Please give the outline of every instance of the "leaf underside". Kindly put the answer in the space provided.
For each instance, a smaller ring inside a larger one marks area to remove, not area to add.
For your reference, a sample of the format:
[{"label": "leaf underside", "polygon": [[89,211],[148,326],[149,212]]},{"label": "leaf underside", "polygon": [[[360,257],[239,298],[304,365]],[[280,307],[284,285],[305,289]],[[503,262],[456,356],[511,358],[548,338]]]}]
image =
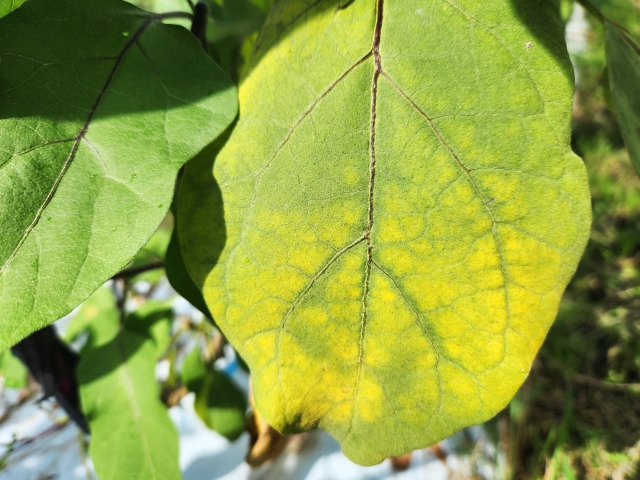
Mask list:
[{"label": "leaf underside", "polygon": [[511,0],[356,0],[352,2],[283,0],[276,4],[258,41],[249,72],[240,89],[240,121],[216,159],[201,157],[188,165],[180,190],[178,226],[186,263],[221,329],[251,367],[257,407],[271,425],[285,433],[322,427],[340,441],[346,456],[367,465],[435,443],[460,428],[488,419],[504,407],[521,384],[556,313],[560,296],[574,271],[589,233],[590,205],[585,167],[569,148],[573,80],[559,21],[546,2]]},{"label": "leaf underside", "polygon": [[150,15],[120,0],[50,2],[46,0],[32,0],[0,20],[0,226],[0,350],[11,345],[32,332],[68,313],[134,257],[163,219],[171,202],[177,169],[219,135],[232,120],[236,112],[235,88],[225,74],[213,63],[187,29],[161,24],[162,17]]}]

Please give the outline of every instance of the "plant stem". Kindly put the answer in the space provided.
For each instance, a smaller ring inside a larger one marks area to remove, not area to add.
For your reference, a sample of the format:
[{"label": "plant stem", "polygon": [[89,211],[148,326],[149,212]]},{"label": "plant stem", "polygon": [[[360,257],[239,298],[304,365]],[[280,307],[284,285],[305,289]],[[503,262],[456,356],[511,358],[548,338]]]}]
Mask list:
[{"label": "plant stem", "polygon": [[161,268],[164,268],[164,261],[157,261],[147,264],[138,266],[125,269],[120,272],[112,277],[113,280],[128,279],[139,274],[149,271]]},{"label": "plant stem", "polygon": [[590,386],[604,390],[613,391],[628,391],[638,393],[640,393],[640,384],[636,383],[615,383],[603,381],[583,374],[576,374],[572,377],[575,383]]}]

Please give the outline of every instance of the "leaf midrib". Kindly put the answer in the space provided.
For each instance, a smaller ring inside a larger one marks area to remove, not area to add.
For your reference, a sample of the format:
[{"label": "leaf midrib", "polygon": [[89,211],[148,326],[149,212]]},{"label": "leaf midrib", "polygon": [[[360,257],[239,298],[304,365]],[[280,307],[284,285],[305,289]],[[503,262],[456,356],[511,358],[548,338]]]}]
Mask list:
[{"label": "leaf midrib", "polygon": [[132,405],[136,425],[142,439],[142,444],[147,456],[146,462],[150,467],[153,474],[153,478],[157,478],[155,467],[145,428],[142,421],[144,417],[140,408],[131,375],[128,362],[131,352],[128,352],[125,344],[125,334],[136,335],[127,331],[122,326],[119,336],[119,349],[122,356],[123,375],[126,391]]},{"label": "leaf midrib", "polygon": [[[383,17],[384,0],[377,0],[376,17],[371,51],[374,58],[374,68],[371,90],[370,128],[369,137],[370,165],[370,174],[368,192],[368,217],[367,226],[364,234],[367,244],[367,258],[362,299],[362,305],[361,328],[359,341],[358,364],[354,394],[354,401],[358,394],[363,362],[364,350],[364,341],[366,332],[368,299],[370,284],[371,269],[373,261],[373,246],[371,240],[371,236],[374,220],[374,200],[376,157],[376,129],[378,84],[379,78],[383,71],[381,58],[379,50],[381,39],[381,32]],[[352,420],[354,414],[352,409]]]},{"label": "leaf midrib", "polygon": [[[375,124],[374,103],[372,99],[372,105],[370,137],[371,160],[370,165],[369,200],[368,221],[363,235],[340,250],[313,276],[307,285],[296,298],[287,312],[277,330],[284,329],[286,322],[295,309],[318,280],[341,256],[363,241],[367,240],[368,250],[371,246],[369,237],[373,226],[373,192],[375,185]],[[334,82],[318,96],[293,125],[283,140],[260,170],[251,176],[255,177],[252,199],[248,209],[249,213],[256,202],[258,178],[270,167],[280,151],[288,142],[298,127],[312,112],[322,99],[326,98],[355,68],[372,55],[376,57],[374,50],[379,45],[381,29],[382,11],[384,0],[377,0],[379,16],[379,20],[374,31],[374,45],[364,56],[352,65]],[[381,68],[382,58],[377,54],[381,65],[374,67],[374,74],[379,67],[379,73],[390,83],[409,104],[416,111],[422,116],[440,143],[444,146],[466,176],[484,205],[493,225],[493,235],[499,250],[502,274],[505,280],[505,293],[507,280],[504,258],[500,246],[495,229],[498,223],[488,204],[488,200],[484,197],[472,176],[470,171],[464,164],[433,123],[431,119],[389,75]],[[249,215],[247,215],[241,230],[241,237],[231,251],[230,256],[241,243],[245,233]],[[478,21],[449,0],[444,0],[453,5],[471,20]],[[367,264],[374,262],[373,257],[368,254]],[[235,180],[241,180],[248,177],[243,177]],[[374,93],[372,87],[372,98]]]},{"label": "leaf midrib", "polygon": [[[340,250],[323,266],[296,298],[285,315],[277,330],[276,351],[279,353],[280,337],[288,319],[296,308],[319,279],[340,257],[363,241],[367,240],[367,261],[363,291],[363,308],[358,358],[358,370],[353,400],[357,395],[363,361],[367,314],[367,299],[371,265],[375,265],[383,274],[391,279],[405,301],[416,316],[418,323],[432,346],[436,357],[436,372],[439,378],[438,364],[440,360],[440,353],[419,315],[394,278],[374,261],[370,236],[373,225],[373,195],[375,184],[375,109],[377,97],[377,76],[382,75],[390,84],[423,118],[440,143],[444,146],[465,175],[483,204],[492,222],[492,233],[500,261],[500,268],[504,281],[503,289],[506,297],[507,321],[505,332],[509,327],[510,313],[509,308],[508,279],[505,260],[501,242],[497,230],[497,221],[486,199],[469,170],[435,126],[432,120],[382,68],[382,60],[377,50],[380,44],[384,0],[377,0],[377,17],[372,48],[369,52],[350,67],[316,99],[297,121],[263,167],[256,173],[252,199],[249,208],[249,212],[255,203],[259,178],[271,165],[280,151],[290,139],[297,128],[324,98],[359,65],[370,56],[374,55],[374,79],[372,83],[372,103],[370,133],[370,152],[371,156],[370,169],[368,222],[363,235]],[[470,15],[453,2],[445,0],[460,11],[469,19],[480,23],[477,19]],[[530,78],[532,85],[537,89],[534,81]],[[241,238],[247,228],[242,228]],[[241,243],[242,237],[232,251]],[[467,372],[471,377],[476,378],[471,372]],[[248,214],[245,218],[245,226],[248,219]]]}]

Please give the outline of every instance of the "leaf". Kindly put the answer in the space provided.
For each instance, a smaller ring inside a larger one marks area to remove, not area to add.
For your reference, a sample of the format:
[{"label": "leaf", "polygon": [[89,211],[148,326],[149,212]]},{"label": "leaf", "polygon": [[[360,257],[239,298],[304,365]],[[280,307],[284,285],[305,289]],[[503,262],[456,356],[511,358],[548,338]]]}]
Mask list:
[{"label": "leaf", "polygon": [[0,20],[0,306],[0,350],[68,313],[113,275],[126,266],[158,227],[171,202],[176,174],[180,166],[218,136],[232,120],[236,112],[235,88],[186,29],[161,23],[162,16],[151,16],[119,0],[51,2],[47,0],[30,0],[19,9]]},{"label": "leaf", "polygon": [[[158,357],[159,345],[154,337],[157,321],[164,322],[157,314],[157,303],[150,306],[146,304],[127,318],[123,328],[109,343],[84,351],[78,369],[83,409],[88,419],[92,435],[90,446],[90,454],[100,480],[121,480],[125,471],[127,478],[164,479],[181,479],[178,461],[178,434],[159,398],[160,394],[159,387],[155,379],[155,367]],[[142,325],[148,326],[146,334]]]},{"label": "leaf", "polygon": [[556,7],[562,21],[566,25],[570,19],[574,6],[574,0],[551,0]]},{"label": "leaf", "polygon": [[120,313],[116,306],[115,297],[111,288],[107,286],[103,286],[91,295],[84,303],[76,315],[72,317],[64,332],[63,338],[65,342],[69,343],[73,342],[76,338],[84,332],[88,330],[89,335],[83,349],[91,349],[105,344],[112,340],[117,334],[119,330],[119,325]]},{"label": "leaf", "polygon": [[260,29],[264,22],[266,14],[270,7],[269,2],[262,2],[254,0],[220,0],[211,2],[211,11],[212,23],[208,29],[208,40],[212,42],[217,42],[231,36],[244,36]]},{"label": "leaf", "polygon": [[504,407],[522,383],[554,317],[565,286],[573,274],[589,234],[590,204],[585,166],[569,149],[573,80],[560,20],[548,2],[446,0],[424,1],[357,0],[336,6],[336,1],[281,0],[270,13],[240,93],[240,121],[212,166],[213,158],[198,157],[188,165],[180,186],[178,226],[185,262],[222,331],[251,367],[257,407],[271,425],[284,434],[321,427],[339,440],[347,457],[361,464],[372,464],[434,443],[461,428],[487,420]]},{"label": "leaf", "polygon": [[0,377],[4,377],[3,388],[23,388],[27,386],[27,370],[23,363],[8,350],[6,350],[0,354]]},{"label": "leaf", "polygon": [[640,91],[638,87],[640,83],[640,7],[623,0],[582,0],[586,7],[604,23],[608,81],[611,97],[622,135],[634,168],[640,175]]},{"label": "leaf", "polygon": [[631,160],[636,170],[640,175],[640,87],[640,46],[629,34],[605,19],[606,43],[606,49],[611,95],[623,138]]},{"label": "leaf", "polygon": [[183,260],[179,240],[177,229],[174,229],[166,254],[165,266],[167,277],[171,285],[177,293],[183,297],[210,319],[211,315],[205,302],[201,292],[193,281],[189,275]]},{"label": "leaf", "polygon": [[163,260],[171,238],[172,230],[171,226],[163,224],[157,229],[147,243],[133,260],[130,266],[140,266],[159,260]]},{"label": "leaf", "polygon": [[133,284],[139,281],[145,281],[154,284],[160,281],[164,275],[162,266],[162,262],[165,258],[166,253],[172,234],[173,229],[170,224],[171,217],[167,217],[161,224],[151,237],[144,247],[139,251],[127,267],[130,268],[148,266],[152,264],[157,264],[158,268],[151,269],[130,277],[129,281]]},{"label": "leaf", "polygon": [[249,396],[249,400],[251,411],[247,418],[247,429],[250,436],[250,446],[245,459],[250,466],[255,468],[260,466],[270,460],[277,458],[282,452],[287,442],[287,437],[283,435],[268,424],[264,418],[256,408],[254,396],[250,385]]},{"label": "leaf", "polygon": [[195,386],[201,382],[206,372],[206,368],[204,363],[201,358],[201,354],[200,349],[196,347],[185,357],[182,367],[181,376],[184,383],[187,387],[191,386]]},{"label": "leaf", "polygon": [[[209,20],[207,28],[207,42],[215,43],[232,36],[244,36],[259,29],[264,22],[266,15],[274,0],[212,0],[206,2],[210,10]],[[190,12],[190,8],[187,0],[128,0],[133,4],[148,11],[155,13],[171,12],[175,11]],[[190,23],[182,19],[173,22],[189,28]]]},{"label": "leaf", "polygon": [[195,409],[199,416],[209,428],[230,440],[236,440],[244,432],[245,422],[246,402],[243,395],[226,375],[212,368],[207,371],[202,387],[196,392]]},{"label": "leaf", "polygon": [[[168,280],[176,292],[188,301],[196,308],[202,312],[207,318],[213,322],[213,318],[206,304],[201,291],[190,276],[184,262],[177,227],[177,206],[175,201],[171,208],[174,218],[174,227],[170,242],[166,250],[165,263],[165,269]],[[229,127],[217,140],[203,150],[199,155],[209,159],[211,154],[217,152],[228,138],[232,127]]]},{"label": "leaf", "polygon": [[11,348],[11,352],[26,366],[30,374],[40,385],[42,389],[42,399],[53,397],[82,431],[88,434],[89,430],[86,419],[81,409],[79,389],[77,375],[77,366],[79,362],[79,355],[69,348],[58,336],[54,327],[49,325],[33,333],[16,344]]},{"label": "leaf", "polygon": [[610,22],[620,25],[638,39],[640,35],[640,6],[628,0],[579,0],[583,5],[597,16],[604,17]]},{"label": "leaf", "polygon": [[171,338],[171,323],[173,319],[173,312],[171,306],[171,301],[162,301],[148,300],[127,316],[126,325],[127,330],[131,332],[136,332],[142,335],[146,335],[150,337],[156,346],[157,360],[163,355],[169,346]]},{"label": "leaf", "polygon": [[[125,0],[137,7],[152,13],[160,14],[168,12],[180,12],[191,13],[191,9],[187,0]],[[188,29],[190,28],[191,24],[190,19],[177,17],[166,21],[171,24],[180,25]]]},{"label": "leaf", "polygon": [[245,413],[247,406],[244,396],[233,382],[228,377],[211,366],[206,366],[202,360],[200,351],[196,347],[186,358],[183,367],[183,380],[189,390],[196,393],[194,407],[196,412],[203,422],[211,429],[230,440],[235,440],[244,432],[245,422]]},{"label": "leaf", "polygon": [[27,0],[0,0],[0,18],[10,13],[15,10],[23,4]]}]

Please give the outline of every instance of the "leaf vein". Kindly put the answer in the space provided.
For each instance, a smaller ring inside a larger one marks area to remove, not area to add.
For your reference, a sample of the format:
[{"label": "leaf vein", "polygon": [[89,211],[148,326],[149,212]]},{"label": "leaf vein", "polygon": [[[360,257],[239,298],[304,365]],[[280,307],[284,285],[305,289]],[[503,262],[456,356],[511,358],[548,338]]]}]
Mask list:
[{"label": "leaf vein", "polygon": [[458,165],[467,176],[476,193],[483,203],[486,211],[490,217],[492,224],[492,231],[500,262],[500,268],[503,277],[507,320],[505,329],[503,333],[504,341],[503,362],[506,355],[506,333],[510,325],[511,320],[510,301],[508,289],[508,284],[511,283],[507,273],[505,259],[502,244],[497,229],[498,223],[489,205],[489,201],[485,198],[470,171],[464,164],[445,139],[441,133],[435,126],[430,118],[407,94],[390,76],[383,71],[381,73],[389,82],[414,109],[422,116],[441,144],[447,149]]},{"label": "leaf vein", "polygon": [[111,71],[79,133],[74,139],[70,152],[43,203],[37,211],[32,222],[27,228],[25,232],[10,255],[0,268],[0,276],[2,276],[7,266],[15,256],[38,223],[44,211],[50,203],[54,196],[64,176],[68,170],[75,156],[81,140],[86,133],[98,107],[112,82],[114,77],[126,54],[149,26],[155,22],[168,18],[188,16],[190,19],[192,15],[182,12],[169,12],[169,13],[153,15],[148,17],[138,28],[130,40],[124,46],[120,52]]}]

